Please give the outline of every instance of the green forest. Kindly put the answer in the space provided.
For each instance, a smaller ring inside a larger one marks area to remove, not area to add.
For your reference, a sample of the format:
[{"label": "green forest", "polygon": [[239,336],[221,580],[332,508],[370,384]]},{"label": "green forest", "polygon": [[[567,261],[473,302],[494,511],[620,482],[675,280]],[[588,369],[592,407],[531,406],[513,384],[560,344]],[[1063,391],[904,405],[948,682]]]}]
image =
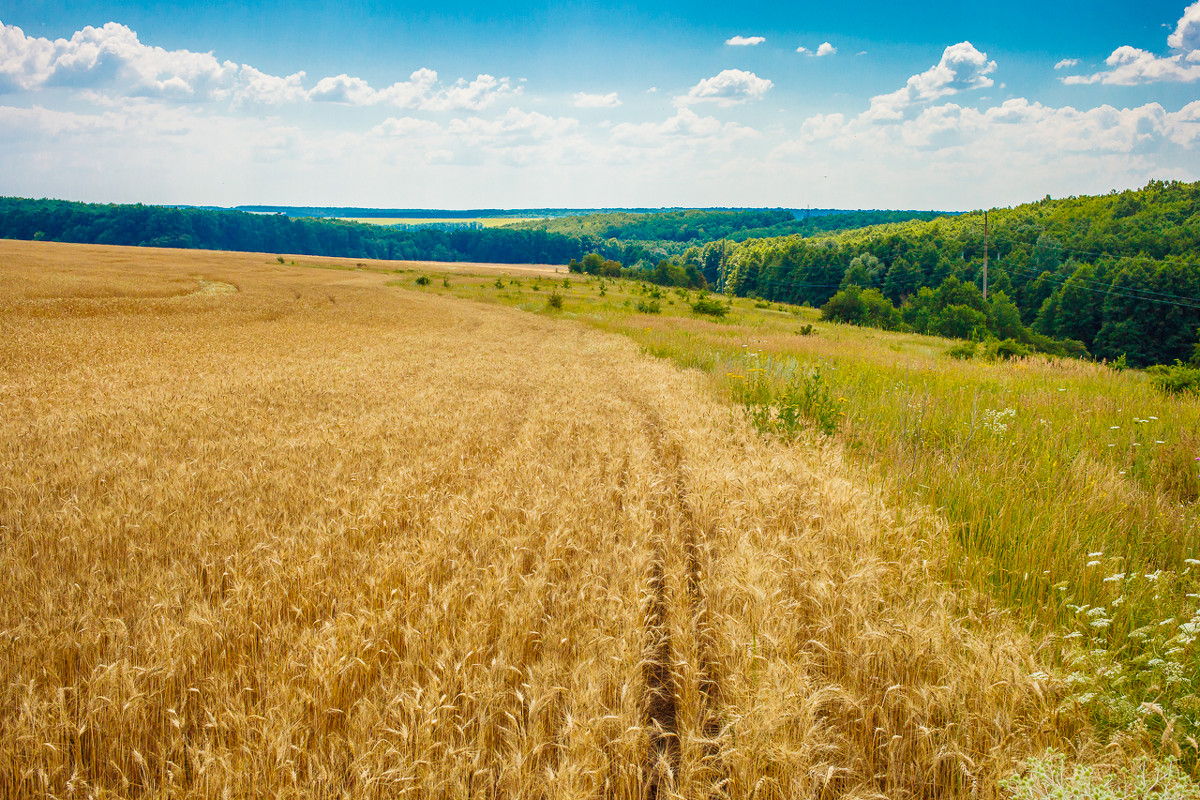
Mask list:
[{"label": "green forest", "polygon": [[[216,209],[91,204],[0,197],[0,237],[103,244],[215,249],[379,259],[568,264],[574,272],[635,278],[659,284],[713,289],[733,295],[821,307],[826,319],[975,340],[1003,341],[1012,355],[1032,350],[1145,366],[1193,359],[1200,327],[1200,183],[1152,181],[1142,189],[1035,202],[986,212],[975,212],[957,215],[898,211],[817,212],[803,219],[786,209],[720,209],[590,213],[487,229],[394,228],[334,220]],[[988,264],[985,298],[984,273],[985,248]]]},{"label": "green forest", "polygon": [[207,249],[380,259],[564,264],[600,246],[598,242],[535,230],[528,231],[506,228],[441,230],[433,228],[402,229],[328,219],[303,218],[229,210],[138,205],[89,204],[63,201],[0,198],[0,238],[33,239],[81,243]]},{"label": "green forest", "polygon": [[884,210],[852,211],[820,210],[813,212],[797,212],[806,215],[800,218],[789,209],[726,210],[722,209],[693,209],[645,213],[616,212],[562,217],[556,219],[525,222],[513,226],[518,229],[539,230],[607,241],[640,242],[653,246],[671,243],[705,244],[719,240],[742,241],[749,239],[797,234],[806,235],[861,228],[867,226],[911,220],[929,220],[942,216],[945,212],[925,211],[888,211]]},{"label": "green forest", "polygon": [[[988,298],[982,296],[985,237],[983,212],[866,228],[822,237],[797,236],[752,240],[725,249],[721,257],[720,287],[731,294],[826,307],[827,318],[967,338],[990,335],[1042,346],[1047,338],[1068,341],[1066,352],[1141,366],[1186,361],[1194,355],[1200,321],[1200,183],[1152,181],[1141,190],[1036,202],[987,212]],[[694,255],[702,263],[706,249]]]}]

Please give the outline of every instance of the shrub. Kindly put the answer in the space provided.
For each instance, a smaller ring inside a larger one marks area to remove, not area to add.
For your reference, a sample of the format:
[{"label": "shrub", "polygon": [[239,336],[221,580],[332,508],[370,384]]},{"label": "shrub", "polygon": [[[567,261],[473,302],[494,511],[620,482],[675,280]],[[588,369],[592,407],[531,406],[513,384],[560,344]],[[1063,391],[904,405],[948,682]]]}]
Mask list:
[{"label": "shrub", "polygon": [[985,347],[985,356],[992,360],[1010,360],[1014,358],[1025,357],[1031,354],[1031,348],[1013,339],[990,340]]},{"label": "shrub", "polygon": [[503,280],[499,277],[497,277],[493,285],[498,289],[503,289],[504,285]]},{"label": "shrub", "polygon": [[451,284],[448,278],[449,277],[443,277],[443,287],[448,288],[452,285]]},{"label": "shrub", "polygon": [[725,316],[729,310],[728,306],[715,299],[705,298],[701,297],[689,306],[694,313],[716,317],[720,318]]},{"label": "shrub", "polygon": [[1153,366],[1147,369],[1152,385],[1160,391],[1166,394],[1200,394],[1200,368],[1191,368],[1184,365],[1178,358],[1172,366],[1162,365]]},{"label": "shrub", "polygon": [[651,300],[647,301],[639,301],[636,306],[638,313],[655,314],[661,313],[662,308],[660,303],[656,300]]},{"label": "shrub", "polygon": [[885,329],[894,329],[899,326],[901,319],[900,313],[890,301],[876,289],[864,289],[854,284],[836,294],[821,308],[823,320],[834,321]]},{"label": "shrub", "polygon": [[810,324],[806,324],[798,330],[798,335],[803,336],[815,335],[814,325]]},{"label": "shrub", "polygon": [[554,290],[547,299],[547,308],[554,310],[561,310],[563,306],[563,296]]},{"label": "shrub", "polygon": [[946,352],[951,358],[962,360],[969,360],[973,358],[977,349],[977,344],[974,342],[963,342],[949,348]]},{"label": "shrub", "polygon": [[416,284],[419,286],[428,286],[431,282],[429,277],[422,275],[416,279]]},{"label": "shrub", "polygon": [[966,339],[978,336],[987,331],[987,314],[963,304],[952,304],[943,309],[932,321],[933,332],[944,337]]}]

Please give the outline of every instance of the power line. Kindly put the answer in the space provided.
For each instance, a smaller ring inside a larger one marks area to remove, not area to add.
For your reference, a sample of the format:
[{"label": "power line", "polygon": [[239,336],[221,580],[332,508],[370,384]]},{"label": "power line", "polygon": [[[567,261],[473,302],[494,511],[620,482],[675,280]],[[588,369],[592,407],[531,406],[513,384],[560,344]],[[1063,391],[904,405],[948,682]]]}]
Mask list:
[{"label": "power line", "polygon": [[[1106,296],[1117,296],[1152,303],[1175,306],[1200,311],[1200,299],[1178,296],[1172,296],[1182,300],[1191,301],[1182,303],[1171,300],[1159,299],[1125,292],[1112,288],[1106,289],[1098,289],[1084,286],[1075,287],[1089,292]],[[1071,278],[1067,277],[1060,282],[1055,286],[1060,288]],[[1015,271],[1031,274],[1027,270],[1017,267]]]},{"label": "power line", "polygon": [[[1074,274],[1066,275],[1048,270],[1044,270],[1039,273],[1033,268],[1014,266],[1005,268],[1016,272],[1020,272],[1026,275],[1034,276],[1034,281],[1046,275],[1049,279],[1060,281],[1060,286],[1071,280],[1079,282],[1084,282],[1109,289],[1113,286],[1114,281],[1108,281],[1079,277]],[[1199,298],[1146,289],[1129,288],[1126,290],[1143,294],[1154,295],[1159,297],[1192,302],[1200,302]]]}]

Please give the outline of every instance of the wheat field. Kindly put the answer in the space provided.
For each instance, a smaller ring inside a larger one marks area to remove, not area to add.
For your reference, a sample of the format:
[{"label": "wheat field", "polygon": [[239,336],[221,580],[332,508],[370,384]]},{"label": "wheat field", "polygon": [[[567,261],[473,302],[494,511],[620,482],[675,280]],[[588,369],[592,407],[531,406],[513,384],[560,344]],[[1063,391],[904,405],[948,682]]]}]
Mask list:
[{"label": "wheat field", "polygon": [[567,798],[991,798],[1024,757],[1053,746],[1086,758],[1092,747],[1083,714],[1041,670],[1039,642],[980,597],[941,582],[942,525],[921,508],[894,509],[832,443],[785,444],[762,437],[693,374],[644,356],[628,339],[518,310],[390,287],[387,272],[301,268],[270,256],[0,242],[0,797]]}]

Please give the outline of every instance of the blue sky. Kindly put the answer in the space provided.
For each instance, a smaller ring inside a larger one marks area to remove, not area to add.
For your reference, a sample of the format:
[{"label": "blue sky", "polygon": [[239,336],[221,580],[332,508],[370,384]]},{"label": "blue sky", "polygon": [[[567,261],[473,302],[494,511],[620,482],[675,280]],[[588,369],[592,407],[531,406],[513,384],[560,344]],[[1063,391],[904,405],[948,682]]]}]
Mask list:
[{"label": "blue sky", "polygon": [[446,5],[358,2],[322,4],[0,2],[0,193],[111,202],[332,205],[466,208],[564,206],[785,206],[967,209],[1143,185],[1150,178],[1200,180],[1200,4],[1182,2],[1011,2],[990,7],[940,1],[914,6],[879,2],[790,4],[518,2]]}]

